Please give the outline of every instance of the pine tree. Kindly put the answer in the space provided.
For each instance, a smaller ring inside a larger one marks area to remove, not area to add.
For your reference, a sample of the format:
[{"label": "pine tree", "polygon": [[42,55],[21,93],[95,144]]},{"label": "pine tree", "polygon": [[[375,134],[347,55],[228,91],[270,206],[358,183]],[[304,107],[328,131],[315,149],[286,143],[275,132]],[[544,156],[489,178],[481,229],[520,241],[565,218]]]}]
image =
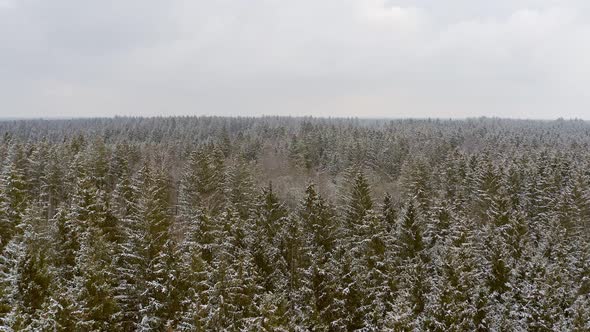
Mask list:
[{"label": "pine tree", "polygon": [[417,258],[425,247],[423,236],[423,232],[421,223],[413,201],[414,200],[410,200],[406,208],[397,232],[398,232],[397,245],[398,257],[403,260],[405,260]]},{"label": "pine tree", "polygon": [[181,217],[188,218],[195,213],[197,209],[203,209],[209,211],[209,213],[216,214],[221,206],[224,165],[224,158],[219,149],[209,146],[205,146],[191,153],[185,167],[180,186],[179,203],[180,213]]},{"label": "pine tree", "polygon": [[42,319],[41,313],[50,296],[51,280],[48,258],[46,254],[47,237],[44,225],[44,213],[40,206],[35,205],[28,208],[23,214],[22,221],[17,228],[17,232],[8,245],[4,249],[0,262],[2,269],[1,278],[3,301],[11,311],[2,316],[2,324],[9,327],[13,330],[21,330],[34,329]]},{"label": "pine tree", "polygon": [[189,331],[199,331],[204,330],[207,325],[208,313],[207,309],[211,288],[211,283],[210,283],[212,268],[208,262],[202,258],[202,249],[198,240],[198,225],[194,224],[189,230],[189,234],[180,246],[181,272],[179,276],[178,285],[181,290],[182,302],[182,312],[180,315],[179,329]]},{"label": "pine tree", "polygon": [[351,185],[350,193],[346,200],[347,207],[346,208],[346,218],[349,228],[354,228],[363,218],[369,210],[372,210],[373,206],[370,187],[363,173],[359,171],[355,175]]},{"label": "pine tree", "polygon": [[[176,250],[170,233],[172,220],[170,206],[169,181],[162,169],[153,171],[148,166],[144,166],[139,175],[138,187],[141,191],[137,198],[135,215],[131,217],[133,221],[132,241],[136,243],[134,252],[137,257],[134,262],[141,282],[131,287],[135,287],[135,293],[138,294],[139,314],[140,319],[138,328],[141,330],[162,329],[170,324],[177,318],[179,297],[175,283],[178,271],[176,265],[178,259],[174,254]],[[138,291],[144,289],[143,293]]]},{"label": "pine tree", "polygon": [[210,317],[208,322],[207,329],[218,330],[222,329],[237,330],[243,329],[247,330],[254,325],[258,316],[258,308],[257,301],[260,291],[259,282],[254,263],[253,258],[248,249],[251,244],[249,225],[241,218],[237,209],[230,206],[219,217],[219,223],[222,225],[213,264],[215,270],[212,275],[213,285],[209,299]]},{"label": "pine tree", "polygon": [[77,232],[82,230],[77,227],[76,221],[71,219],[67,210],[63,205],[58,207],[55,215],[51,220],[51,241],[53,249],[52,263],[55,277],[51,300],[48,304],[48,315],[53,323],[52,328],[58,331],[65,331],[74,330],[76,321],[74,312],[79,310],[76,297],[75,290],[74,277],[77,270],[76,266],[77,262],[76,258],[80,249],[80,236],[82,235]]},{"label": "pine tree", "polygon": [[365,318],[362,320],[373,329],[382,329],[386,312],[391,309],[392,295],[390,287],[392,275],[392,268],[391,263],[387,256],[392,253],[391,249],[394,241],[391,237],[383,218],[369,210],[363,219],[362,224],[357,231],[356,237],[353,241],[356,245],[359,255],[355,264],[364,268],[361,270],[362,290],[364,293],[364,299],[363,303],[365,311]]},{"label": "pine tree", "polygon": [[424,251],[425,245],[423,234],[423,224],[412,199],[408,202],[399,224],[393,250],[395,257],[392,263],[394,270],[397,270],[399,274],[394,282],[397,291],[398,301],[393,305],[412,310],[404,312],[405,319],[411,318],[416,321],[423,312],[426,305],[426,296],[431,283],[428,278],[428,273],[427,256]]},{"label": "pine tree", "polygon": [[66,198],[66,185],[63,180],[65,176],[65,173],[63,167],[64,157],[58,147],[53,147],[49,153],[47,164],[44,173],[42,177],[42,181],[47,197],[48,204],[47,208],[47,212],[48,219],[52,218],[55,215],[57,207],[65,202]]},{"label": "pine tree", "polygon": [[245,160],[240,158],[228,167],[224,176],[224,184],[223,184],[225,200],[225,207],[231,206],[237,209],[242,219],[243,218],[249,218],[250,210],[253,206],[253,200],[254,184],[251,172]]},{"label": "pine tree", "polygon": [[27,206],[28,201],[28,189],[27,176],[25,172],[27,165],[27,159],[25,153],[20,145],[13,145],[8,153],[7,160],[0,174],[0,250],[10,242],[16,231],[16,227],[19,225]]},{"label": "pine tree", "polygon": [[563,330],[568,329],[572,331],[579,332],[586,331],[590,330],[590,300],[587,294],[579,297],[575,302],[570,309],[571,323],[566,323]]},{"label": "pine tree", "polygon": [[387,226],[387,231],[391,233],[391,232],[395,231],[398,216],[398,212],[395,207],[393,201],[392,196],[387,192],[384,197],[383,202],[381,208],[381,216],[383,219],[383,223]]},{"label": "pine tree", "polygon": [[142,195],[144,176],[147,169],[143,169],[132,179],[126,162],[122,162],[119,181],[116,185],[113,194],[111,209],[119,222],[117,226],[121,242],[113,246],[113,265],[116,272],[114,283],[114,292],[117,304],[121,312],[121,316],[117,323],[117,328],[127,331],[136,329],[139,318],[139,295],[141,291],[141,281],[138,277],[142,269],[141,264],[141,259],[143,235],[139,211],[139,199]]},{"label": "pine tree", "polygon": [[321,248],[328,253],[333,251],[340,231],[339,226],[334,219],[334,213],[330,205],[317,193],[313,184],[311,184],[306,188],[304,201],[300,204],[299,213],[299,217],[302,221],[303,226],[303,230],[307,235],[306,244],[308,248]]},{"label": "pine tree", "polygon": [[286,332],[294,329],[294,326],[290,326],[288,313],[289,307],[287,299],[282,293],[267,293],[262,296],[259,307],[260,317],[256,320],[252,326],[253,329],[257,331],[277,331]]},{"label": "pine tree", "polygon": [[287,212],[285,208],[279,201],[273,191],[271,182],[268,187],[264,188],[262,194],[258,197],[255,211],[254,222],[254,232],[256,235],[253,239],[253,251],[254,261],[261,276],[264,280],[264,285],[267,291],[272,291],[280,289],[280,283],[286,272],[286,263],[280,253],[279,243],[280,243],[279,233],[282,227],[282,224],[286,222]]},{"label": "pine tree", "polygon": [[300,305],[304,300],[304,292],[300,292],[304,284],[303,279],[306,272],[306,262],[304,258],[306,254],[303,227],[301,220],[291,215],[282,225],[279,236],[280,240],[279,249],[286,266],[284,285],[284,292],[288,302],[288,308],[285,315],[292,324],[291,327],[296,326],[300,326],[305,323],[306,316]]},{"label": "pine tree", "polygon": [[476,252],[470,238],[469,241],[452,244],[445,248],[445,252],[435,260],[435,270],[436,274],[432,289],[428,297],[425,309],[425,328],[432,331],[467,330],[480,330],[482,321],[478,321],[477,292],[479,281],[476,262],[474,257]]},{"label": "pine tree", "polygon": [[407,162],[402,169],[401,180],[404,182],[405,194],[410,196],[415,197],[416,203],[421,209],[426,209],[430,203],[430,199],[435,195],[432,195],[432,186],[431,175],[433,172],[428,160],[423,157],[418,157]]},{"label": "pine tree", "polygon": [[77,294],[75,300],[79,308],[72,313],[76,320],[76,329],[94,331],[115,330],[118,320],[122,318],[116,301],[112,282],[114,278],[114,270],[112,265],[108,241],[96,226],[89,226],[81,236],[80,247],[76,259],[77,274],[74,280],[73,293]]},{"label": "pine tree", "polygon": [[305,272],[303,284],[302,295],[304,315],[308,317],[309,328],[316,329],[325,329],[331,326],[338,318],[337,313],[339,309],[336,304],[337,288],[334,271],[336,271],[336,241],[340,232],[339,227],[335,220],[332,210],[318,193],[317,194],[313,185],[309,185],[306,190],[306,195],[299,209],[299,216],[302,222],[302,228],[305,235],[304,246],[303,268]]}]

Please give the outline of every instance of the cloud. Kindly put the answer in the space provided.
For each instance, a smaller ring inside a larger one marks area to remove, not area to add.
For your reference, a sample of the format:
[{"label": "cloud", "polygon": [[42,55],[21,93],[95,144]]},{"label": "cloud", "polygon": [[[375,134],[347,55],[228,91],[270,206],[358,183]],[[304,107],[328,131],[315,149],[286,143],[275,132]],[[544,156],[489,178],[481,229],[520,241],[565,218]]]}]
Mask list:
[{"label": "cloud", "polygon": [[390,5],[384,0],[360,0],[359,3],[360,7],[360,11],[369,22],[385,26],[395,30],[398,29],[410,29],[414,30],[419,28],[424,22],[424,15],[421,10],[415,7],[406,7]]},{"label": "cloud", "polygon": [[15,0],[0,0],[0,10],[3,9],[13,8],[15,4],[14,1]]},{"label": "cloud", "polygon": [[586,111],[590,103],[584,89],[589,83],[590,62],[589,5],[579,0],[503,0],[481,3],[465,0],[338,0],[285,2],[276,0],[162,1],[149,0],[107,1],[87,3],[71,0],[22,0],[18,1],[0,0],[0,63],[5,64],[0,80],[0,96],[4,104],[0,116],[109,116],[117,114],[149,115],[164,114],[217,114],[221,115],[298,114],[330,116],[448,117],[487,116],[555,118],[560,116],[590,118]]}]

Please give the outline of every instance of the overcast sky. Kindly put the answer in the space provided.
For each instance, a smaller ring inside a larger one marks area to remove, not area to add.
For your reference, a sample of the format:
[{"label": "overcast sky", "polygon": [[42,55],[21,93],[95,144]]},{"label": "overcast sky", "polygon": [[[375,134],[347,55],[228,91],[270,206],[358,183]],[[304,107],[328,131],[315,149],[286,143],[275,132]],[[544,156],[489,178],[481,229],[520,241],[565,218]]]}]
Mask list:
[{"label": "overcast sky", "polygon": [[111,0],[91,1],[69,0],[0,0],[0,117],[50,117],[140,115],[294,115],[384,117],[459,117],[491,116],[525,118],[590,118],[590,2],[586,0],[306,0],[289,1],[269,0]]}]

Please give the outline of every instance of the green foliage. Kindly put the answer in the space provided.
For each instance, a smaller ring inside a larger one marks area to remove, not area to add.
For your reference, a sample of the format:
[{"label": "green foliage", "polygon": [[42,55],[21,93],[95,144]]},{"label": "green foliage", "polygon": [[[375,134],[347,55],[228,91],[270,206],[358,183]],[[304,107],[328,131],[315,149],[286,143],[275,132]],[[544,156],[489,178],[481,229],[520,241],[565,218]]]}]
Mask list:
[{"label": "green foliage", "polygon": [[588,123],[576,121],[555,123],[485,119],[462,121],[417,120],[399,121],[292,118],[134,118],[50,121],[0,122],[0,303],[0,331],[524,331],[589,331],[590,257],[590,161]]}]

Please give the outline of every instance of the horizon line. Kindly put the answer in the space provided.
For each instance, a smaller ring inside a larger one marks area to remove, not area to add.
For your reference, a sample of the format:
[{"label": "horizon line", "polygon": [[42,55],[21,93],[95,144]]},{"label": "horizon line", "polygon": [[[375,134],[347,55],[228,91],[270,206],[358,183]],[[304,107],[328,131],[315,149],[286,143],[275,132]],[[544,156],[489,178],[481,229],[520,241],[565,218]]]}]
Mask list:
[{"label": "horizon line", "polygon": [[303,115],[275,115],[271,114],[253,115],[204,115],[123,115],[101,116],[50,116],[30,117],[26,116],[22,117],[0,117],[0,122],[17,121],[52,121],[75,120],[115,119],[119,118],[132,119],[150,119],[173,118],[223,118],[248,119],[266,118],[319,119],[348,120],[397,121],[408,120],[429,121],[427,120],[451,121],[485,120],[483,119],[494,120],[523,121],[538,121],[542,122],[563,121],[582,121],[586,122],[590,120],[576,117],[570,118],[559,117],[557,118],[517,118],[493,116],[453,117],[398,117],[344,116],[325,116]]}]

